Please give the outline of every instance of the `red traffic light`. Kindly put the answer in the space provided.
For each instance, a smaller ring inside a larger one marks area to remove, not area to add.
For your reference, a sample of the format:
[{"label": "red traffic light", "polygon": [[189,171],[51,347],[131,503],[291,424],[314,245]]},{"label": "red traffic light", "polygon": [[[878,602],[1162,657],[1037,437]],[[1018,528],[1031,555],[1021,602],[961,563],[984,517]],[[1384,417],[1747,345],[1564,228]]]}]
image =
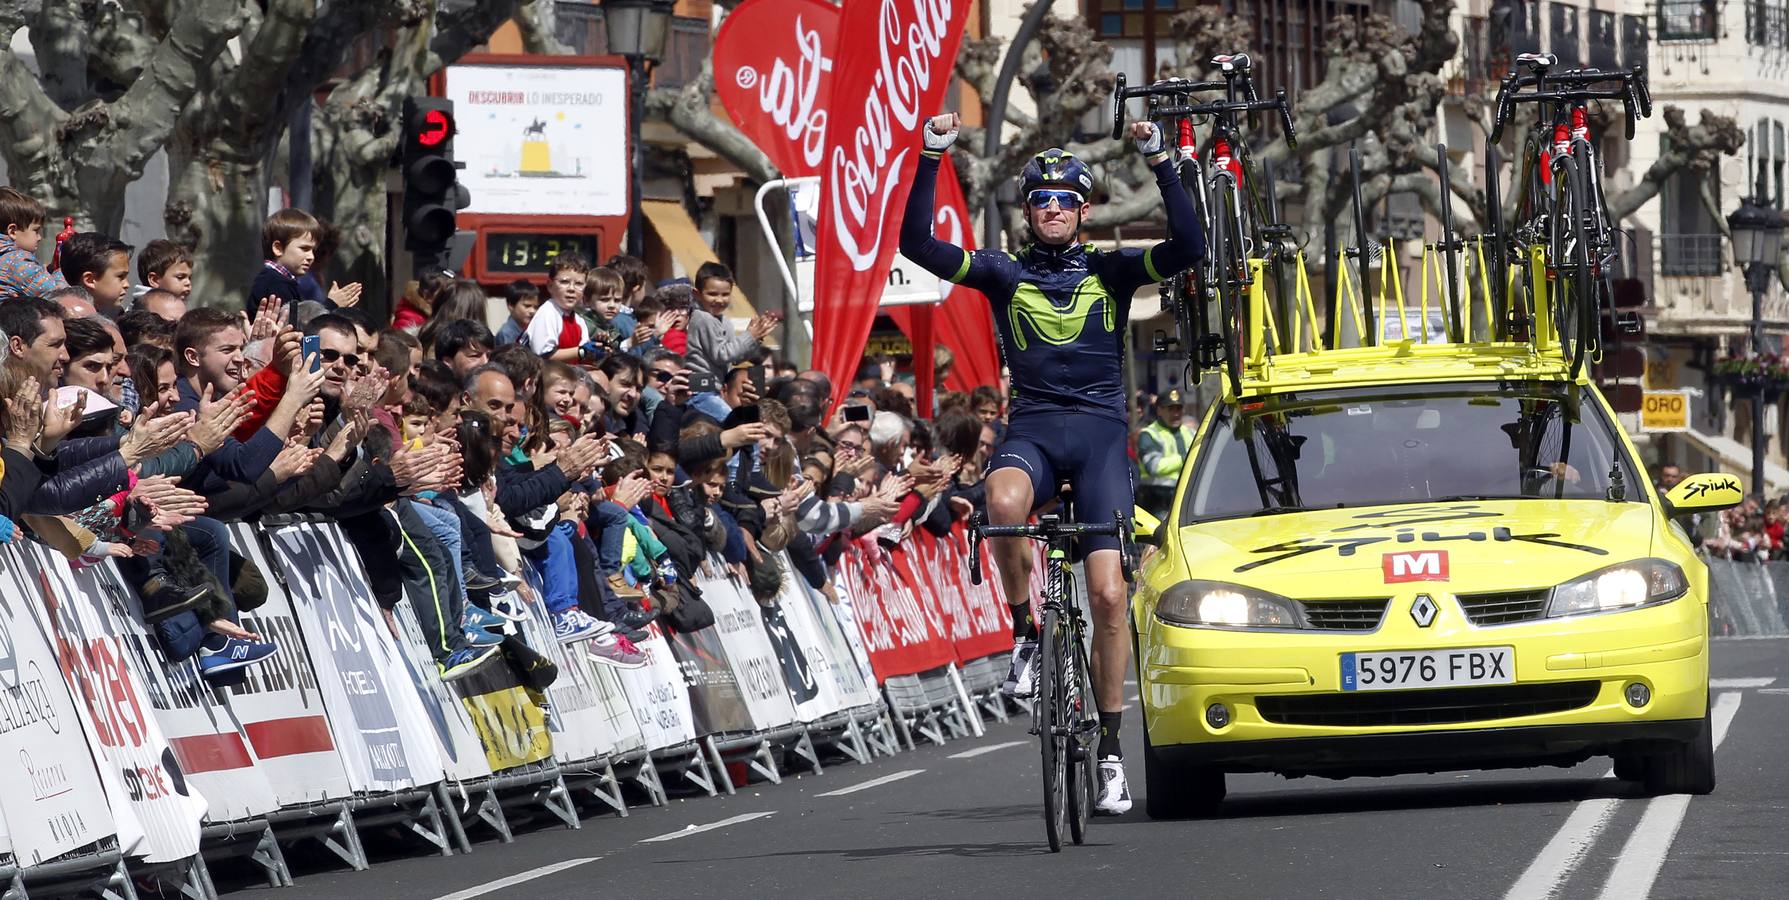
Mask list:
[{"label": "red traffic light", "polygon": [[454,123],[452,117],[443,109],[427,109],[423,114],[416,130],[416,141],[421,147],[434,148],[446,141],[453,135]]}]

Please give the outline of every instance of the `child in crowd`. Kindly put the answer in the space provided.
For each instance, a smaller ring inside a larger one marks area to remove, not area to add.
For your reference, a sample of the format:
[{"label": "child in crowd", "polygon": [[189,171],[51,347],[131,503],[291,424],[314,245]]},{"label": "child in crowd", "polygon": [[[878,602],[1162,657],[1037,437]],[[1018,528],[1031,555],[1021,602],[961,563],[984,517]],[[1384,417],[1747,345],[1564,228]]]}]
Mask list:
[{"label": "child in crowd", "polygon": [[506,286],[506,302],[510,316],[496,334],[495,342],[498,347],[521,342],[541,303],[540,289],[532,282],[525,279],[517,279]]},{"label": "child in crowd", "polygon": [[0,227],[5,231],[0,237],[0,298],[16,296],[42,296],[63,285],[63,281],[38,262],[37,254],[42,242],[46,209],[37,200],[11,187],[0,187]]},{"label": "child in crowd", "polygon": [[621,275],[613,269],[604,267],[592,270],[588,276],[584,297],[584,305],[579,308],[579,314],[584,318],[586,326],[593,339],[609,347],[621,347],[623,339],[632,339],[634,332],[634,318],[623,313],[625,285]]},{"label": "child in crowd", "polygon": [[134,301],[153,290],[162,290],[174,295],[184,302],[188,299],[193,289],[193,259],[189,250],[182,245],[168,239],[157,239],[149,242],[138,256],[137,268],[140,282],[130,293]]},{"label": "child in crowd", "polygon": [[419,274],[411,289],[400,300],[393,317],[392,328],[407,331],[414,334],[431,316],[437,295],[459,277],[454,273],[443,270],[431,269]]},{"label": "child in crowd", "polygon": [[84,288],[91,297],[94,307],[100,314],[116,319],[122,301],[129,290],[129,261],[134,248],[107,235],[95,232],[84,232],[73,235],[63,242],[60,261],[63,278],[69,285]]},{"label": "child in crowd", "polygon": [[568,251],[556,255],[549,263],[547,293],[549,302],[541,304],[525,333],[526,343],[535,353],[552,361],[574,363],[599,360],[606,353],[593,339],[577,310],[583,299],[590,266],[579,253]]},{"label": "child in crowd", "polygon": [[275,212],[265,221],[262,238],[264,265],[257,273],[248,291],[247,312],[254,316],[264,298],[276,298],[292,312],[292,320],[297,321],[297,305],[302,298],[297,279],[308,273],[314,261],[320,225],[314,217],[302,210],[287,208]]},{"label": "child in crowd", "polygon": [[[751,319],[744,335],[736,334],[731,326],[720,317],[725,315],[731,301],[734,279],[730,269],[716,261],[700,266],[695,279],[696,302],[689,319],[689,339],[686,359],[692,379],[707,375],[718,385],[734,363],[753,357],[760,349],[762,340],[770,334],[776,322],[774,317],[761,314]],[[732,409],[717,393],[704,391],[691,397],[690,407],[723,422]]]}]

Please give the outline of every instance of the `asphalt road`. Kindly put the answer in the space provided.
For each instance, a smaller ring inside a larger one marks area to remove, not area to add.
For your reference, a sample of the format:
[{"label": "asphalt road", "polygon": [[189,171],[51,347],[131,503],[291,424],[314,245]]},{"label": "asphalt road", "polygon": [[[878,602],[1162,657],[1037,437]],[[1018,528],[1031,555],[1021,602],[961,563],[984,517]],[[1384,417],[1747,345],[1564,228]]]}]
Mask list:
[{"label": "asphalt road", "polygon": [[[1155,823],[1137,807],[1123,818],[1096,820],[1088,845],[1051,855],[1043,843],[1035,745],[1019,722],[990,726],[985,738],[959,742],[745,789],[736,797],[674,799],[666,809],[636,808],[630,818],[587,818],[580,832],[542,823],[503,846],[485,831],[473,854],[449,859],[423,856],[412,846],[368,838],[377,862],[369,872],[352,872],[320,855],[292,855],[298,886],[277,892],[282,899],[364,897],[382,900],[469,900],[474,897],[574,898],[605,896],[634,899],[721,896],[900,898],[961,895],[1014,896],[1299,898],[1789,898],[1789,779],[1782,778],[1789,731],[1789,640],[1716,641],[1714,665],[1719,786],[1713,796],[1646,798],[1610,776],[1606,760],[1577,767],[1340,781],[1233,775],[1219,818]],[[1134,794],[1141,795],[1140,735],[1134,717],[1125,723]],[[240,871],[223,865],[213,872],[250,896]]]}]

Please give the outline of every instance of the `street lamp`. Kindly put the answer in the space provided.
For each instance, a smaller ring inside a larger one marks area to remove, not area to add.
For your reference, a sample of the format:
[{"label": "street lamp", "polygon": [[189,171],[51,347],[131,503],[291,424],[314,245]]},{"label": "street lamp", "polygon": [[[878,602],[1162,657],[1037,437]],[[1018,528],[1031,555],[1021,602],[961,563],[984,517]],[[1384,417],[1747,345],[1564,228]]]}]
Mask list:
[{"label": "street lamp", "polygon": [[663,57],[676,0],[605,0],[602,4],[609,51],[628,60],[630,71],[630,125],[632,188],[630,192],[631,206],[627,238],[628,254],[638,257],[643,254],[643,229],[641,199],[643,189],[645,156],[642,148],[641,133],[647,87],[649,64],[655,64]]},{"label": "street lamp", "polygon": [[[1769,195],[1761,172],[1754,196],[1743,198],[1739,208],[1727,217],[1736,262],[1741,268],[1753,301],[1750,342],[1752,355],[1762,355],[1764,345],[1763,320],[1763,297],[1781,253],[1784,227],[1782,212],[1769,204]],[[1753,410],[1753,465],[1752,480],[1753,490],[1762,500],[1765,493],[1765,444],[1763,410],[1764,379],[1757,379],[1752,392]]]}]

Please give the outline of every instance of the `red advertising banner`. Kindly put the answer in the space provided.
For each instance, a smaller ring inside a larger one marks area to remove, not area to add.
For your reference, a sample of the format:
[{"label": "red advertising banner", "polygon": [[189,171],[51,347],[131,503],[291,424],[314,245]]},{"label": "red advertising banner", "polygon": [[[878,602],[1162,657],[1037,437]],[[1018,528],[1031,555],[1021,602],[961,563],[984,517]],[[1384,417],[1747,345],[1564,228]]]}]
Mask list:
[{"label": "red advertising banner", "polygon": [[850,590],[871,666],[879,683],[895,676],[913,674],[945,665],[956,660],[954,647],[927,611],[911,584],[911,567],[906,551],[898,547],[892,551],[885,550],[871,536],[852,542],[839,561],[840,575]]},{"label": "red advertising banner", "polygon": [[911,172],[921,148],[920,130],[928,117],[942,108],[968,11],[968,0],[846,0],[839,30],[839,45],[825,137],[817,244],[813,365],[833,377],[836,402],[843,399],[853,382],[898,242],[899,223],[911,185]]},{"label": "red advertising banner", "polygon": [[839,8],[822,0],[746,0],[727,15],[716,36],[713,57],[716,93],[737,127],[760,148],[786,177],[821,175],[835,45],[840,21]]}]

